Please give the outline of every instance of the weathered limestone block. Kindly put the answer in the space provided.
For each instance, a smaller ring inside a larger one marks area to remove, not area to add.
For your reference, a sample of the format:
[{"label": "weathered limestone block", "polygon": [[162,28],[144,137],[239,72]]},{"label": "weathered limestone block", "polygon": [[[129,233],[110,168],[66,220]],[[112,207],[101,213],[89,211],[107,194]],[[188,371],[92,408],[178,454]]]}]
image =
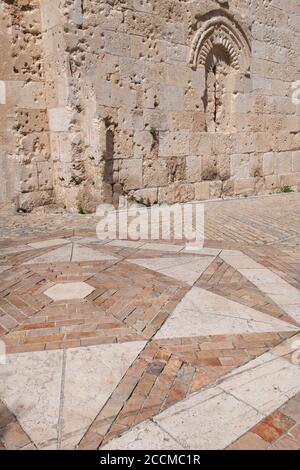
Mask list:
[{"label": "weathered limestone block", "polygon": [[154,137],[151,133],[150,131],[142,131],[140,132],[135,132],[134,135],[133,139],[134,143],[133,152],[134,158],[149,158],[151,155],[154,145],[155,147],[155,142]]},{"label": "weathered limestone block", "polygon": [[191,156],[187,156],[189,157],[186,157],[186,181],[189,183],[195,183],[201,181],[202,175],[202,161],[201,157],[197,156],[195,157]]},{"label": "weathered limestone block", "polygon": [[292,172],[292,153],[290,152],[281,152],[275,154],[275,171],[277,175],[279,175],[288,174]]},{"label": "weathered limestone block", "polygon": [[168,184],[169,176],[169,168],[167,159],[158,158],[160,159],[148,159],[144,160],[143,167],[143,184],[145,188],[152,187],[158,187],[163,186]]},{"label": "weathered limestone block", "polygon": [[38,190],[38,177],[37,166],[36,163],[24,166],[21,167],[21,192],[25,193],[32,192]]},{"label": "weathered limestone block", "polygon": [[236,195],[249,195],[254,194],[255,190],[255,178],[243,178],[235,180],[234,185],[234,191]]},{"label": "weathered limestone block", "polygon": [[222,191],[222,181],[211,181],[209,184],[209,188],[210,198],[212,199],[216,199],[221,197]]},{"label": "weathered limestone block", "polygon": [[143,176],[142,159],[127,159],[120,161],[120,167],[119,174],[120,182],[123,186],[126,191],[136,189],[141,189],[143,184]]},{"label": "weathered limestone block", "polygon": [[184,111],[184,103],[185,99],[184,88],[182,87],[171,85],[160,85],[160,93],[159,98],[160,108],[165,111]]},{"label": "weathered limestone block", "polygon": [[185,130],[189,130],[193,132],[205,131],[206,124],[206,120],[204,112],[192,111],[185,111],[184,113],[180,112],[170,112],[168,115],[169,129],[172,131]]},{"label": "weathered limestone block", "polygon": [[105,50],[106,52],[114,55],[126,57],[130,57],[130,46],[131,48],[130,39],[130,35],[124,33],[106,30],[104,34],[104,38]]},{"label": "weathered limestone block", "polygon": [[296,151],[298,152],[292,152],[292,171],[295,172],[300,172],[300,151]]},{"label": "weathered limestone block", "polygon": [[264,180],[265,180],[265,186],[266,190],[273,191],[279,188],[280,181],[279,180],[279,176],[275,175],[269,175],[271,176],[266,176]]},{"label": "weathered limestone block", "polygon": [[134,192],[134,197],[137,202],[144,202],[142,203],[152,205],[157,204],[158,200],[158,190],[157,188],[153,188],[149,189],[145,188],[147,189],[138,190]]},{"label": "weathered limestone block", "polygon": [[157,109],[145,109],[143,113],[144,117],[144,128],[154,129],[158,131],[164,131],[169,130],[169,126],[167,113],[163,111],[156,108]]},{"label": "weathered limestone block", "polygon": [[287,175],[282,175],[278,178],[280,178],[280,185],[281,187],[288,186],[295,187],[299,187],[300,183],[300,172],[291,174]]},{"label": "weathered limestone block", "polygon": [[18,209],[23,211],[28,212],[37,207],[43,206],[54,203],[54,195],[52,191],[36,191],[32,192],[26,193],[21,193],[18,198]]},{"label": "weathered limestone block", "polygon": [[37,162],[38,185],[39,190],[43,191],[46,190],[52,190],[53,188],[52,164],[52,163],[46,161],[44,162]]},{"label": "weathered limestone block", "polygon": [[191,134],[190,143],[190,154],[193,155],[212,155],[213,153],[213,142],[215,138],[211,133],[201,132],[194,132]]},{"label": "weathered limestone block", "polygon": [[210,195],[210,183],[207,181],[203,182],[200,182],[195,184],[195,199],[198,200],[204,200],[209,199]]},{"label": "weathered limestone block", "polygon": [[160,132],[159,149],[159,157],[184,156],[188,156],[190,152],[190,132],[183,130],[184,131],[170,132]]},{"label": "weathered limestone block", "polygon": [[272,152],[270,152],[263,155],[263,172],[264,176],[272,175],[274,172],[274,153]]},{"label": "weathered limestone block", "polygon": [[5,82],[6,99],[10,104],[15,106],[18,108],[41,109],[45,109],[46,105],[44,91],[44,84],[41,82],[10,81],[9,81]]},{"label": "weathered limestone block", "polygon": [[48,116],[46,110],[37,110],[22,108],[15,112],[15,127],[22,135],[26,135],[35,132],[43,132],[47,131],[49,127],[48,120]]},{"label": "weathered limestone block", "polygon": [[48,110],[49,116],[49,128],[51,132],[68,132],[71,123],[72,111],[66,107],[60,107],[56,108],[53,108]]},{"label": "weathered limestone block", "polygon": [[116,159],[121,158],[129,158],[133,156],[133,150],[134,144],[133,137],[133,133],[131,132],[117,131],[119,132],[115,132],[114,139],[114,156]]}]

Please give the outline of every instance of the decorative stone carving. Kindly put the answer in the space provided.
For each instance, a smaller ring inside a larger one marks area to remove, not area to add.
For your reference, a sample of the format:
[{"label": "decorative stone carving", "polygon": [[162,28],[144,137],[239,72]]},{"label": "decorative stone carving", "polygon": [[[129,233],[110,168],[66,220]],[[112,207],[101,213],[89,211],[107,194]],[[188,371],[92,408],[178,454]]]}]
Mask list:
[{"label": "decorative stone carving", "polygon": [[[245,33],[236,21],[227,14],[218,12],[218,15],[211,18],[204,22],[194,38],[192,45],[190,59],[190,64],[195,70],[199,64],[212,69],[215,64],[212,59],[211,51],[216,47],[223,49],[228,58],[230,64],[236,71],[249,72],[250,66],[250,58],[251,50],[250,43]],[[210,64],[209,59],[213,61]]]}]

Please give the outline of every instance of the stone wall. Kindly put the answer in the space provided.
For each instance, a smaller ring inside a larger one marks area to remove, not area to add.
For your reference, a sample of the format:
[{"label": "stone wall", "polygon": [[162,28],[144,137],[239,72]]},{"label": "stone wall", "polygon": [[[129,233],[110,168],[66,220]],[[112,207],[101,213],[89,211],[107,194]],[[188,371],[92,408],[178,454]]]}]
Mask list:
[{"label": "stone wall", "polygon": [[48,116],[44,88],[44,63],[42,49],[40,6],[38,0],[2,0],[0,6],[0,31],[1,39],[0,84],[0,186],[0,202],[13,202],[18,209],[29,210],[38,205],[43,205],[53,201],[52,166],[48,130]]},{"label": "stone wall", "polygon": [[[9,18],[14,21],[13,7],[18,4],[17,30],[20,37],[31,34],[24,51],[31,56],[30,67],[18,66],[13,51],[22,45],[13,41],[13,34],[7,41],[7,51],[12,67],[11,76],[1,72],[0,80],[25,82],[28,93],[25,103],[16,98],[7,109],[0,105],[0,112],[8,113],[19,122],[18,126],[8,125],[8,133],[1,120],[1,133],[13,134],[16,150],[7,150],[1,145],[1,152],[11,153],[22,160],[19,193],[20,207],[51,201],[53,184],[55,201],[73,210],[93,211],[100,202],[116,201],[120,195],[127,195],[136,200],[150,203],[165,202],[169,203],[212,198],[268,193],[289,186],[299,189],[300,182],[300,106],[292,101],[293,86],[300,78],[300,0],[163,0],[40,0],[41,22],[36,1],[2,1]],[[34,15],[34,33],[28,23],[27,15]],[[25,147],[33,141],[33,136],[38,136],[38,144],[34,141],[34,151]],[[39,74],[33,71],[40,64]],[[4,159],[0,157],[1,171]],[[48,151],[48,136],[51,144]]]}]

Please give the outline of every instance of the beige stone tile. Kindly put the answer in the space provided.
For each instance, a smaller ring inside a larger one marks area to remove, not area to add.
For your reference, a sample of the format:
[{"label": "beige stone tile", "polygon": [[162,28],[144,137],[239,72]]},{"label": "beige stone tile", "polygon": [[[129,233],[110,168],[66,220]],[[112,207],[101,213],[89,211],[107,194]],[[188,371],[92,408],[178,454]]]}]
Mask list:
[{"label": "beige stone tile", "polygon": [[245,255],[241,252],[237,251],[223,250],[220,255],[221,259],[222,259],[227,263],[233,267],[238,270],[245,269],[260,269],[261,265],[256,262],[251,258],[249,256]]},{"label": "beige stone tile", "polygon": [[119,259],[111,255],[97,251],[79,244],[74,244],[73,249],[72,258],[72,262],[96,261],[113,261]]},{"label": "beige stone tile", "polygon": [[168,434],[165,432],[158,426],[149,420],[139,425],[119,438],[114,439],[102,448],[103,451],[112,450],[119,450],[117,451],[126,450],[183,450],[184,448]]},{"label": "beige stone tile", "polygon": [[45,240],[38,242],[28,244],[28,246],[35,249],[39,249],[44,248],[53,247],[61,245],[67,244],[70,242],[69,239],[48,239],[50,240]]},{"label": "beige stone tile", "polygon": [[298,328],[290,324],[248,307],[197,287],[193,287],[186,295],[157,334],[155,338],[167,338],[224,334],[255,333],[281,331],[293,331],[297,332]]},{"label": "beige stone tile", "polygon": [[57,441],[57,427],[59,416],[62,370],[62,365],[63,351],[42,351],[21,354],[9,355],[5,366],[0,366],[0,397],[17,418],[24,430],[39,448],[50,445],[56,447]]},{"label": "beige stone tile", "polygon": [[288,361],[279,357],[279,358],[270,353],[264,355],[237,369],[218,386],[224,390],[243,402],[248,404],[260,412],[266,415],[270,414],[286,402],[288,398],[293,397],[300,389],[300,370],[298,366],[293,365]]},{"label": "beige stone tile", "polygon": [[204,271],[205,271],[214,259],[213,257],[187,256],[179,256],[175,258],[172,257],[168,258],[157,258],[134,260],[130,260],[131,263],[139,265],[176,279],[180,281],[188,283],[189,285],[193,285]]},{"label": "beige stone tile", "polygon": [[5,266],[0,266],[0,273],[2,273],[10,269],[11,267],[12,269],[12,266],[4,265]]},{"label": "beige stone tile", "polygon": [[145,342],[129,342],[129,343],[95,346],[84,348],[68,349],[67,354],[64,393],[63,424],[62,435],[62,449],[73,449],[79,442],[101,409],[104,405],[127,370],[145,345]]},{"label": "beige stone tile", "polygon": [[0,256],[15,254],[32,250],[32,248],[26,245],[22,245],[18,246],[10,247],[0,249]]},{"label": "beige stone tile", "polygon": [[142,246],[143,250],[151,250],[156,251],[169,252],[178,253],[184,249],[184,246],[179,245],[175,245],[160,243],[147,243]]},{"label": "beige stone tile", "polygon": [[246,404],[227,394],[221,392],[214,396],[207,392],[202,392],[193,397],[175,405],[153,419],[161,428],[182,444],[185,449],[212,450],[224,449],[239,437],[250,429],[262,419],[263,415]]},{"label": "beige stone tile", "polygon": [[24,265],[39,264],[50,263],[65,262],[69,262],[71,261],[72,251],[72,244],[70,243],[68,244],[63,246],[57,249],[40,256],[33,258],[30,260],[23,263]]},{"label": "beige stone tile", "polygon": [[51,299],[55,301],[66,300],[83,299],[92,293],[96,289],[85,282],[77,282],[71,283],[72,282],[68,283],[56,284],[45,291],[44,294],[51,298]]}]

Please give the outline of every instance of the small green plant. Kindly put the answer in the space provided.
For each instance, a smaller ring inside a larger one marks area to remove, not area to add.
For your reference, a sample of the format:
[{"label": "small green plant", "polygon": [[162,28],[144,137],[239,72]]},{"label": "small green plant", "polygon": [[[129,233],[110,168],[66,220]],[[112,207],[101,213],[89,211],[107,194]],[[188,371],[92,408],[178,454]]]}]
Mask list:
[{"label": "small green plant", "polygon": [[85,213],[84,209],[80,206],[78,206],[78,210],[79,214],[84,215]]},{"label": "small green plant", "polygon": [[151,207],[151,203],[148,197],[146,200],[142,197],[137,201],[137,202],[142,205],[146,207]]},{"label": "small green plant", "polygon": [[153,127],[152,126],[149,130],[150,133],[155,140],[157,137],[157,129]]},{"label": "small green plant", "polygon": [[286,185],[282,187],[281,192],[284,193],[292,193],[294,192],[292,188],[290,187],[292,186]]}]

